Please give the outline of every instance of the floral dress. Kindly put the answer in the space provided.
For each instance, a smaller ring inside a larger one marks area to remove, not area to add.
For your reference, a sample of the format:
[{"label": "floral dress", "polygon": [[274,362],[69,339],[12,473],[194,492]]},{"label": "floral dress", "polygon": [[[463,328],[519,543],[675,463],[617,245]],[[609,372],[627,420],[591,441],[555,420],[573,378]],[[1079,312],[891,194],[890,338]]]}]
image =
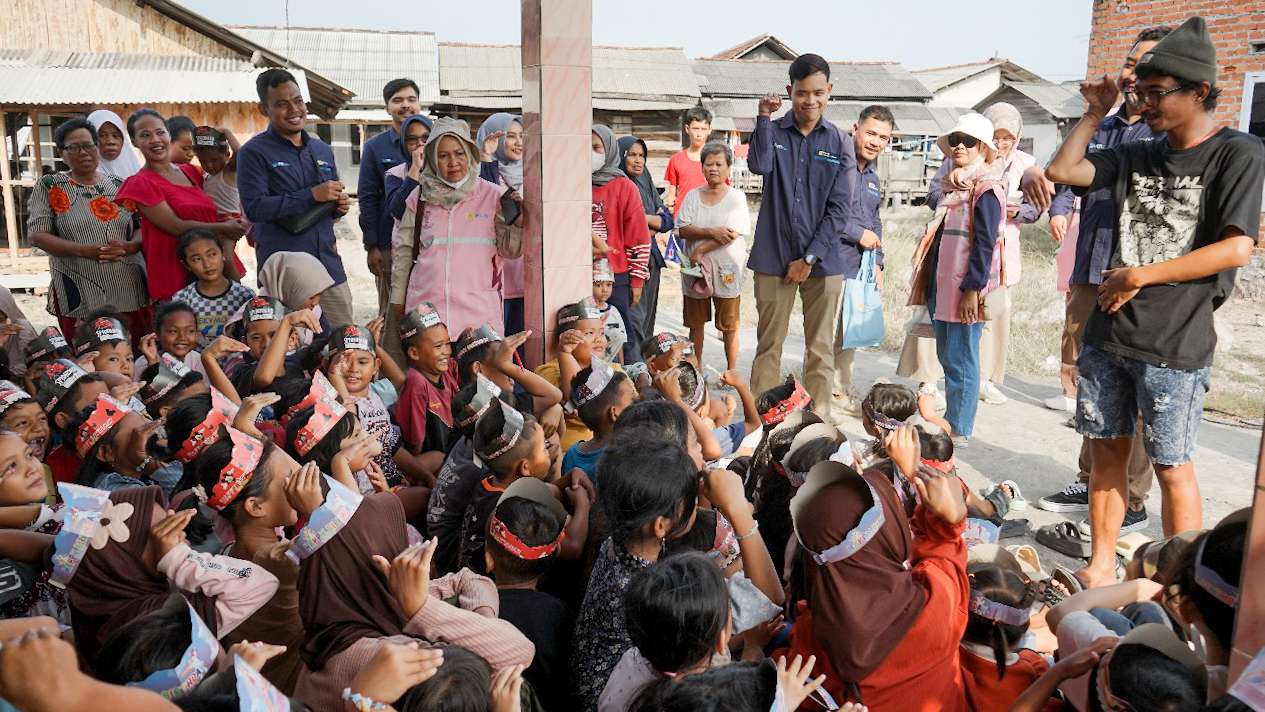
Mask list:
[{"label": "floral dress", "polygon": [[[134,215],[114,202],[122,182],[121,178],[98,171],[95,185],[80,185],[66,172],[43,176],[34,184],[28,205],[28,233],[46,233],[81,244],[104,245],[111,240],[126,241],[131,239],[134,227]],[[92,258],[49,256],[50,281],[48,313],[62,317],[79,319],[104,306],[121,313],[139,310],[149,304],[143,259],[138,252],[115,262],[101,263]]]},{"label": "floral dress", "polygon": [[574,686],[585,712],[595,712],[602,692],[610,675],[623,655],[632,645],[625,625],[624,598],[631,579],[637,572],[650,566],[652,562],[633,555],[609,538],[603,542],[593,567],[573,637],[572,670]]}]

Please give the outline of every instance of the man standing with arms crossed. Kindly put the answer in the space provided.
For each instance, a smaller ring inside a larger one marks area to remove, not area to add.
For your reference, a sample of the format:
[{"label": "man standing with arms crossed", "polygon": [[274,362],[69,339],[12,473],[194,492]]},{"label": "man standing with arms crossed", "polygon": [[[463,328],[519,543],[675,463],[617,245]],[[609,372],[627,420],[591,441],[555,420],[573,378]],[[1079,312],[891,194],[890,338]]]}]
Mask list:
[{"label": "man standing with arms crossed", "polygon": [[[1111,188],[1103,188],[1089,193],[1083,197],[1074,265],[1070,279],[1062,351],[1062,363],[1074,373],[1086,322],[1094,309],[1103,270],[1108,268],[1116,232],[1116,204]],[[1145,108],[1136,91],[1135,67],[1140,59],[1172,30],[1167,27],[1153,27],[1139,33],[1120,70],[1116,83],[1124,99],[1118,108],[1099,123],[1087,149],[1089,154],[1134,141],[1150,141],[1154,136],[1143,116]],[[1132,438],[1126,464],[1129,504],[1120,532],[1127,533],[1145,528],[1148,522],[1145,501],[1155,478],[1140,428]],[[1051,203],[1052,183],[1046,180],[1044,170],[1038,166],[1028,169],[1022,181],[1025,193],[1038,210],[1049,204],[1051,230],[1060,239],[1065,229],[1074,198],[1071,188],[1061,187]],[[1089,511],[1089,481],[1093,463],[1091,441],[1084,438],[1080,452],[1078,478],[1059,492],[1039,498],[1038,506],[1048,511],[1068,513]],[[1079,556],[1083,543],[1074,541],[1061,548],[1057,545],[1063,539],[1048,528],[1043,534],[1043,543],[1067,555]],[[1046,403],[1070,411],[1075,411],[1075,397],[1062,394]],[[1080,531],[1088,539],[1088,523],[1083,521]]]},{"label": "man standing with arms crossed", "polygon": [[782,107],[782,97],[769,93],[761,101],[748,156],[749,169],[764,177],[762,201],[748,266],[754,273],[754,291],[758,315],[758,343],[751,376],[753,392],[760,393],[780,383],[783,344],[796,294],[802,302],[805,341],[804,384],[815,403],[815,409],[828,423],[831,419],[832,343],[833,326],[838,314],[844,268],[841,246],[852,210],[856,175],[853,142],[826,120],[824,114],[832,89],[829,64],[817,54],[798,56],[789,67],[791,111],[774,120],[770,115]]},{"label": "man standing with arms crossed", "polygon": [[[856,182],[854,194],[855,219],[850,222],[843,235],[841,252],[844,264],[844,280],[853,279],[858,274],[862,258],[867,250],[877,250],[878,284],[882,284],[883,255],[881,246],[882,226],[880,212],[882,197],[877,167],[877,159],[890,142],[895,126],[895,120],[889,109],[880,105],[872,105],[863,109],[853,126],[852,135],[856,159]],[[860,416],[860,403],[851,391],[853,363],[856,349],[842,347],[846,326],[841,312],[836,328],[835,341],[833,394],[836,400],[836,416],[843,414]],[[847,281],[843,287],[846,294]]]}]

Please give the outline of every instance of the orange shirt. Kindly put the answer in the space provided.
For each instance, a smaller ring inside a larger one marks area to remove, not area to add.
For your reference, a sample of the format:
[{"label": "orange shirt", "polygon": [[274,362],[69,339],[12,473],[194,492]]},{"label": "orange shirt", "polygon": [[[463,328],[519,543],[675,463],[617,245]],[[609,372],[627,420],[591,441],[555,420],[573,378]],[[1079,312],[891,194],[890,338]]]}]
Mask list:
[{"label": "orange shirt", "polygon": [[1024,649],[1017,651],[1019,660],[1007,666],[1005,676],[998,680],[996,661],[990,658],[984,658],[964,649],[960,649],[960,657],[967,702],[972,712],[1006,712],[1019,695],[1048,670],[1049,666],[1045,658],[1032,650]]}]

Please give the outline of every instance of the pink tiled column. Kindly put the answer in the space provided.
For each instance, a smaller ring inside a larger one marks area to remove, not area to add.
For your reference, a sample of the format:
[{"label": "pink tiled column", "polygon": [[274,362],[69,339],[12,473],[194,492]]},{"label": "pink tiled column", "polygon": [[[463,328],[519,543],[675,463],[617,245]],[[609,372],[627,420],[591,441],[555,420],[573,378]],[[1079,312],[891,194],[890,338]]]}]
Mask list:
[{"label": "pink tiled column", "polygon": [[1239,606],[1237,610],[1234,643],[1230,666],[1231,681],[1237,678],[1245,666],[1265,645],[1265,437],[1263,437],[1261,450],[1259,454],[1252,513],[1249,523],[1247,546],[1241,571]]},{"label": "pink tiled column", "polygon": [[528,361],[532,366],[545,360],[554,340],[554,314],[557,309],[591,294],[591,185],[590,174],[592,23],[591,0],[522,0],[523,113],[526,138],[524,192],[529,205],[524,237],[525,293],[525,323],[534,334],[527,346]]}]

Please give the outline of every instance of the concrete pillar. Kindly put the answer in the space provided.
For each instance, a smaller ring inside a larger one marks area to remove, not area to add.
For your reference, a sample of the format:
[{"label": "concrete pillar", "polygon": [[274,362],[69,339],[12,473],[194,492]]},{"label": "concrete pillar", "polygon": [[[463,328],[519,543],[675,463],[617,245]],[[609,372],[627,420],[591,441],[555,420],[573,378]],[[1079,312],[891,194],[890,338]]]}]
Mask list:
[{"label": "concrete pillar", "polygon": [[534,333],[527,345],[527,361],[533,366],[545,360],[554,340],[554,314],[559,307],[591,295],[591,128],[592,0],[522,0],[522,95],[526,142],[525,151],[524,199],[528,202],[524,236],[525,324]]}]

